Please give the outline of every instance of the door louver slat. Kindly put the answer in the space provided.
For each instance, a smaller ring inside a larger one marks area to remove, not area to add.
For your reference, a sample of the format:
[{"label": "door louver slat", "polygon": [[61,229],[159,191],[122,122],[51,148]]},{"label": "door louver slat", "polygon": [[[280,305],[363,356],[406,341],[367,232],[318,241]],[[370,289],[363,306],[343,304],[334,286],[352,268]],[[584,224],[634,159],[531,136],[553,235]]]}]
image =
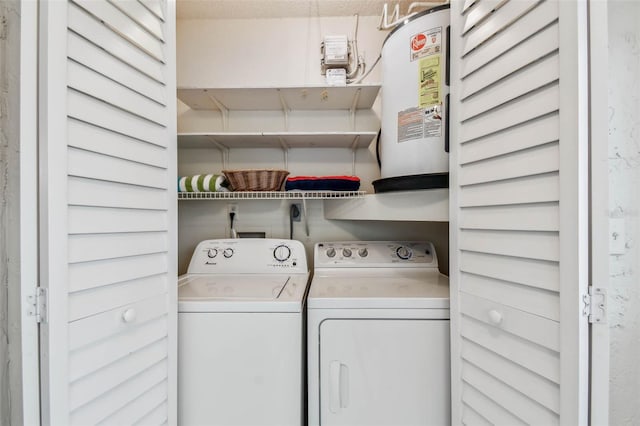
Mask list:
[{"label": "door louver slat", "polygon": [[160,83],[166,83],[165,74],[164,70],[159,66],[156,60],[142,51],[125,39],[105,26],[101,25],[99,21],[85,10],[72,3],[68,3],[68,23],[69,31],[76,33],[120,60],[127,65],[150,77]]},{"label": "door louver slat", "polygon": [[69,61],[68,70],[70,82],[70,87],[79,92],[142,118],[162,126],[164,121],[164,106],[136,92],[131,90],[125,86],[100,74],[85,66],[74,61]]},{"label": "door louver slat", "polygon": [[162,105],[166,105],[166,99],[163,85],[132,67],[131,65],[119,59],[106,51],[100,46],[95,45],[79,35],[73,32],[69,32],[68,37],[68,52],[69,58],[94,70],[99,70],[103,75],[144,96]]},{"label": "door louver slat", "polygon": [[[471,384],[465,383],[467,385],[462,400],[464,404],[463,407],[469,407],[484,418],[492,425],[511,426],[526,425],[525,422],[506,410],[497,403],[489,398],[483,393],[475,389]],[[468,424],[471,426],[473,423]]]},{"label": "door louver slat", "polygon": [[489,40],[496,35],[505,30],[516,22],[535,7],[538,1],[531,1],[527,0],[523,1],[515,0],[517,1],[509,1],[484,21],[483,25],[477,26],[464,38],[464,42],[463,55],[468,54],[481,45]]},{"label": "door louver slat", "polygon": [[120,1],[118,2],[113,2],[112,4],[131,19],[155,37],[161,41],[164,41],[162,23],[157,16],[148,13],[149,11],[144,5],[137,1]]},{"label": "door louver slat", "polygon": [[103,340],[84,347],[82,351],[70,352],[70,365],[69,378],[71,382],[88,375],[148,345],[155,341],[165,338],[168,332],[168,325],[166,317],[161,317],[157,320],[137,325],[127,333],[119,334],[114,336],[109,340]]},{"label": "door louver slat", "polygon": [[[70,265],[69,272],[69,289],[71,292],[80,291],[142,278],[159,275],[163,274],[167,272],[167,257],[165,253],[153,253],[142,255],[95,261],[78,263]],[[158,285],[162,285],[161,281],[158,281]]]},{"label": "door louver slat", "polygon": [[557,262],[534,260],[530,258],[520,258],[509,256],[502,256],[485,253],[471,252],[463,252],[459,263],[461,272],[467,272],[482,276],[495,278],[499,280],[508,281],[547,290],[555,291],[559,291],[559,271]]},{"label": "door louver slat", "polygon": [[85,291],[75,292],[70,295],[69,306],[69,320],[74,321],[92,316],[119,308],[123,308],[128,305],[142,301],[146,299],[166,294],[169,289],[166,283],[166,277],[161,276],[152,276],[116,283]]},{"label": "door louver slat", "polygon": [[167,382],[163,381],[142,395],[123,407],[116,413],[104,419],[99,425],[107,426],[114,425],[127,424],[133,419],[132,425],[138,423],[146,416],[153,412],[161,412],[166,420],[166,415],[167,407],[166,402],[167,396]]},{"label": "door louver slat", "polygon": [[460,207],[485,206],[551,202],[559,200],[559,185],[557,172],[551,172],[534,176],[530,176],[464,186],[460,190]]},{"label": "door louver slat", "polygon": [[460,163],[461,165],[515,152],[525,149],[547,144],[558,140],[559,122],[557,114],[553,113],[521,124],[502,131],[461,145],[460,156]]},{"label": "door louver slat", "polygon": [[74,3],[85,10],[92,15],[112,31],[125,39],[133,45],[158,61],[164,62],[164,54],[161,40],[156,39],[112,4],[106,0],[75,0]]},{"label": "door louver slat", "polygon": [[474,365],[488,374],[494,376],[499,380],[535,401],[539,404],[556,413],[559,413],[559,389],[558,385],[533,373],[525,368],[513,363],[506,363],[502,357],[486,349],[481,346],[469,341],[464,345],[462,356],[466,361]]},{"label": "door louver slat", "polygon": [[497,404],[503,407],[509,407],[513,410],[511,413],[518,413],[518,417],[526,424],[539,424],[552,426],[558,424],[558,416],[512,388],[476,367],[473,364],[463,363],[463,380],[486,395],[490,395],[490,398]]},{"label": "door louver slat", "polygon": [[69,181],[69,204],[83,206],[140,209],[161,210],[166,199],[166,189],[152,188],[133,184],[108,181],[82,177],[70,176]]},{"label": "door louver slat", "polygon": [[71,413],[70,420],[72,425],[80,425],[95,424],[105,420],[109,416],[113,415],[125,407],[129,401],[140,397],[151,390],[160,383],[167,380],[167,362],[164,360],[141,372],[136,376],[111,390],[106,395],[78,408]]},{"label": "door louver slat", "polygon": [[464,416],[462,419],[462,424],[466,426],[492,426],[493,424],[483,417],[472,408],[468,405],[463,403],[464,409]]},{"label": "door louver slat", "polygon": [[167,350],[166,340],[163,340],[141,349],[132,354],[128,357],[110,365],[107,367],[95,373],[90,377],[73,382],[70,387],[70,406],[72,411],[93,401],[118,386],[127,381],[145,369],[149,363],[155,364],[165,359]]},{"label": "door louver slat", "polygon": [[160,168],[167,168],[166,152],[164,147],[156,145],[99,127],[78,120],[70,119],[68,128],[69,132],[69,146],[104,155]]},{"label": "door louver slat", "polygon": [[559,321],[559,302],[558,293],[551,291],[541,291],[536,287],[523,286],[518,284],[489,277],[485,277],[467,273],[462,273],[460,287],[462,291],[471,295],[479,297],[488,297],[500,304],[556,321]]},{"label": "door louver slat", "polygon": [[[546,1],[536,6],[528,13],[500,32],[495,34],[480,47],[466,55],[462,67],[461,77],[463,78],[467,76],[519,44],[533,35],[539,32],[558,18],[557,8],[553,2]],[[513,7],[523,6],[515,4],[520,2],[509,2],[500,13],[508,10]]]},{"label": "door louver slat", "polygon": [[557,353],[513,334],[501,331],[492,326],[464,315],[461,320],[461,335],[464,339],[462,343],[469,341],[481,346],[524,368],[558,385],[560,373]]}]

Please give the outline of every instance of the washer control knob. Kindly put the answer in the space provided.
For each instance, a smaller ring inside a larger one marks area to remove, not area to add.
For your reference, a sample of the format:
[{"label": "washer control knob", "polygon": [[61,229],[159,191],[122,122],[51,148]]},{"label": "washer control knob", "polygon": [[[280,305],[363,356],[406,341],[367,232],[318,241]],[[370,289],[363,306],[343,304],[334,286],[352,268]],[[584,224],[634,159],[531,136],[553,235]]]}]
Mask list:
[{"label": "washer control knob", "polygon": [[210,258],[215,258],[217,256],[218,252],[218,250],[216,249],[209,249],[207,252],[207,257]]},{"label": "washer control knob", "polygon": [[326,255],[330,258],[331,258],[335,257],[336,253],[336,252],[335,248],[331,247],[326,250]]},{"label": "washer control knob", "polygon": [[291,250],[287,245],[281,244],[274,249],[273,254],[274,257],[277,261],[282,262],[286,261],[291,255]]},{"label": "washer control knob", "polygon": [[352,250],[348,248],[344,248],[342,251],[343,256],[346,257],[351,257],[352,255]]},{"label": "washer control knob", "polygon": [[358,253],[360,257],[362,257],[363,258],[368,256],[368,252],[367,248],[361,248],[363,249],[359,249]]},{"label": "washer control knob", "polygon": [[411,258],[412,256],[412,250],[404,246],[401,246],[396,249],[396,254],[400,259],[407,260]]},{"label": "washer control knob", "polygon": [[226,248],[225,250],[224,248],[223,254],[225,258],[231,258],[233,256],[234,252],[235,251],[231,248]]}]

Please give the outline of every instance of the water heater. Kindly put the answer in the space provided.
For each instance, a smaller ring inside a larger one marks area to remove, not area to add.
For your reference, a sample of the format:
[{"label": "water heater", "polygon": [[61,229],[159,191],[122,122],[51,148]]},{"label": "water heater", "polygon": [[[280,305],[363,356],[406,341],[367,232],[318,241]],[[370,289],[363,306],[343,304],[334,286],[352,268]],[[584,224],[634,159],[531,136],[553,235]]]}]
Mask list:
[{"label": "water heater", "polygon": [[449,5],[443,5],[416,14],[398,26],[387,36],[382,49],[382,90],[381,131],[379,143],[379,156],[381,164],[381,179],[373,181],[375,192],[381,192],[448,187],[449,149],[448,111],[449,107],[449,32],[450,14]]}]

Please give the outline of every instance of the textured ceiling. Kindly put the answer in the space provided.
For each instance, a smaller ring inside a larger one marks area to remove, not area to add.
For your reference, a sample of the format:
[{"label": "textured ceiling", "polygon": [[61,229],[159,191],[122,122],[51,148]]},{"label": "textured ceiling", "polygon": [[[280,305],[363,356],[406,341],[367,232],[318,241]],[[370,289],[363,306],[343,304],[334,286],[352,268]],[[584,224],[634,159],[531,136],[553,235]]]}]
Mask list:
[{"label": "textured ceiling", "polygon": [[412,0],[389,1],[381,0],[177,0],[177,19],[242,19],[265,18],[304,17],[349,16],[357,13],[363,16],[380,16],[384,3],[389,3],[390,13],[396,4],[400,4],[402,14],[404,14]]}]

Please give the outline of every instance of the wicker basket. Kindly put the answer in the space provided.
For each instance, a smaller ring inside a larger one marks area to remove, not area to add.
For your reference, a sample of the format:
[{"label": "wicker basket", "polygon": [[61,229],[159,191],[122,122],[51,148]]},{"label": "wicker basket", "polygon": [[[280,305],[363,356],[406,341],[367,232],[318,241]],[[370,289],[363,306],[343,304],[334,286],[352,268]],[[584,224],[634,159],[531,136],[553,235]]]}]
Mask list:
[{"label": "wicker basket", "polygon": [[283,184],[289,172],[285,170],[247,169],[245,170],[222,170],[227,178],[233,191],[277,191],[281,190]]}]

